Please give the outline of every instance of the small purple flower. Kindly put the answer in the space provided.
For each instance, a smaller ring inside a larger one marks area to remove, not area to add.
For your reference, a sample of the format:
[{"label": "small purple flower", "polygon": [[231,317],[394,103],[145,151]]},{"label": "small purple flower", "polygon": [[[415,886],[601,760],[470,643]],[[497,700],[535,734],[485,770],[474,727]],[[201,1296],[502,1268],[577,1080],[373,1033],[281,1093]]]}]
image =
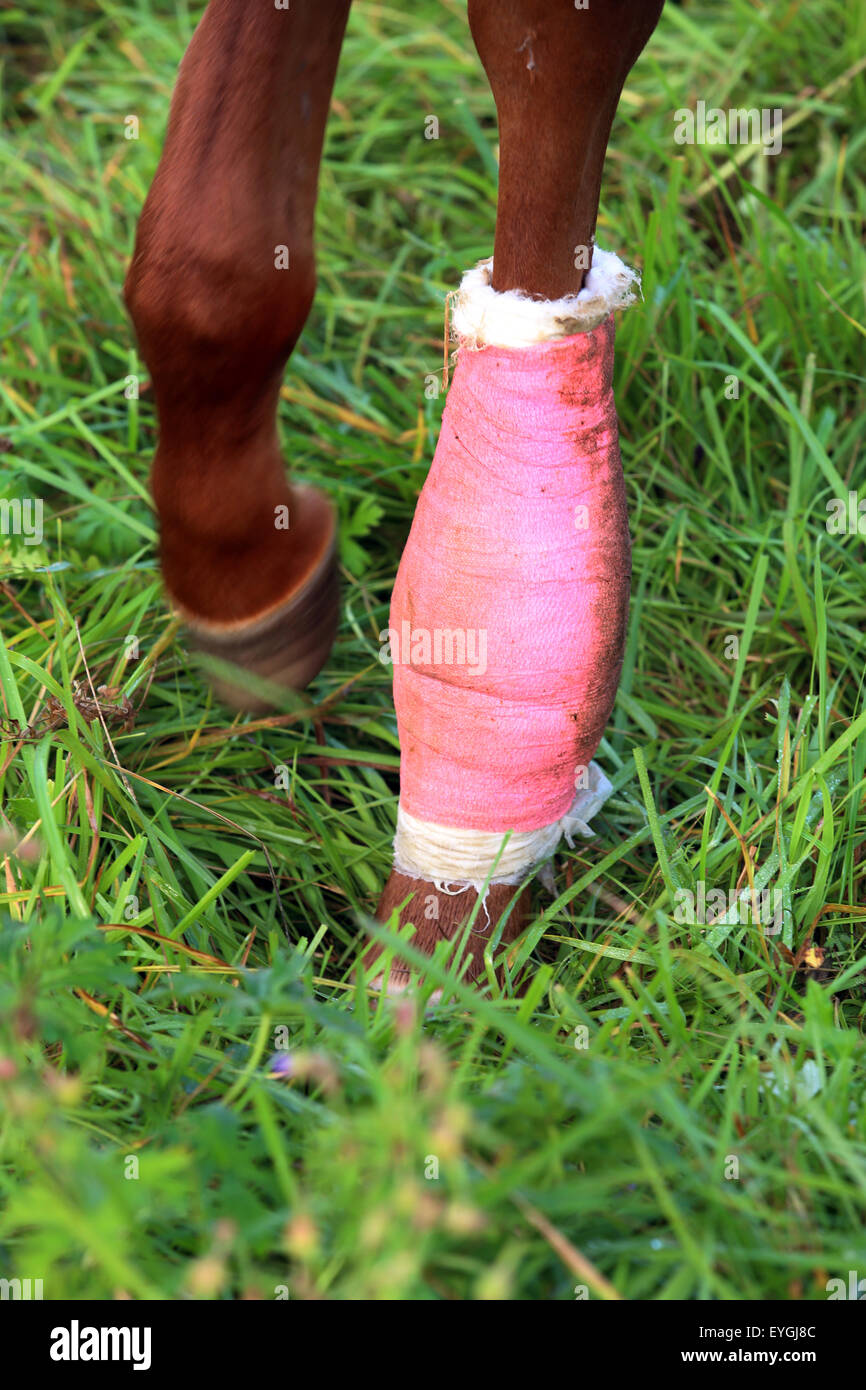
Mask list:
[{"label": "small purple flower", "polygon": [[270,1074],[281,1077],[291,1077],[294,1072],[294,1060],[291,1053],[287,1051],[283,1051],[277,1053],[272,1059],[268,1069]]}]

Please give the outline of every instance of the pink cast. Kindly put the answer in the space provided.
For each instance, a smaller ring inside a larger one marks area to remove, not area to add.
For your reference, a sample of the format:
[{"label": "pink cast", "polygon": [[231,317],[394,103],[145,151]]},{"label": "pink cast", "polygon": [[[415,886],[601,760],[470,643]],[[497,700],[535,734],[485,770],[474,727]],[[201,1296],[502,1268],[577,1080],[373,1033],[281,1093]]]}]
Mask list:
[{"label": "pink cast", "polygon": [[630,586],[630,541],[612,387],[614,315],[592,331],[520,348],[460,348],[434,458],[398,572],[391,607],[391,630],[413,636],[395,654],[394,695],[401,745],[401,804],[412,816],[441,825],[488,831],[533,831],[569,812],[581,770],[587,767],[611,715],[622,662]]}]

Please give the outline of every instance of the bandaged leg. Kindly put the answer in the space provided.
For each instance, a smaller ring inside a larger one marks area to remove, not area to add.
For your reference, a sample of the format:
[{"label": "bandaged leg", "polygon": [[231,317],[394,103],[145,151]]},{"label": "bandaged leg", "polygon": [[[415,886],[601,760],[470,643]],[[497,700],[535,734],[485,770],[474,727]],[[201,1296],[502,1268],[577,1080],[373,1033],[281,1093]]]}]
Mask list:
[{"label": "bandaged leg", "polygon": [[[579,8],[546,0],[468,0],[470,29],[496,103],[500,142],[500,172],[493,262],[466,275],[453,320],[461,343],[439,443],[398,576],[391,619],[402,780],[393,871],[383,892],[377,915],[414,926],[413,944],[422,955],[444,938],[465,954],[468,978],[489,974],[491,943],[509,944],[524,927],[528,896],[518,885],[564,836],[584,833],[607,788],[591,761],[612,706],[621,662],[629,578],[629,545],[612,395],[613,311],[632,297],[630,272],[593,248],[605,151],[622,84],[655,27],[664,0],[614,0]],[[409,971],[399,959],[389,972],[388,988],[404,987]],[[490,878],[482,903],[477,888]]]},{"label": "bandaged leg", "polygon": [[[401,747],[401,792],[394,849],[395,876],[379,913],[389,912],[420,880],[455,904],[447,926],[419,921],[418,948],[430,950],[439,934],[452,934],[478,893],[485,894],[475,925],[482,939],[491,924],[490,884],[496,892],[495,912],[561,840],[592,833],[589,824],[611,787],[593,758],[612,709],[621,667],[629,597],[630,542],[612,388],[614,311],[633,301],[635,276],[616,257],[596,249],[591,270],[580,294],[555,302],[492,290],[489,261],[464,276],[452,321],[460,346],[437,447],[398,572],[387,634]],[[408,973],[398,966],[389,985],[400,987]]]}]

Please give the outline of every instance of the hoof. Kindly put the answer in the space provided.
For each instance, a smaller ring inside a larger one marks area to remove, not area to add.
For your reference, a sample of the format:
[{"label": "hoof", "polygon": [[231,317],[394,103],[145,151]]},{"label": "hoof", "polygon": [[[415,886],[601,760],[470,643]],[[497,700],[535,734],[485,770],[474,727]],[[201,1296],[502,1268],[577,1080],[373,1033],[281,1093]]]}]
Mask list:
[{"label": "hoof", "polygon": [[236,676],[231,672],[207,675],[217,696],[235,709],[251,712],[265,712],[274,707],[265,695],[248,688],[242,677],[245,672],[259,681],[301,692],[321,670],[331,651],[339,621],[339,581],[337,567],[335,518],[331,511],[329,532],[315,566],[280,603],[251,619],[224,625],[200,622],[185,614],[189,645],[194,651],[238,669]]},{"label": "hoof", "polygon": [[[412,923],[416,929],[409,944],[422,954],[431,955],[441,940],[454,941],[454,948],[446,957],[446,967],[451,968],[459,952],[460,963],[469,960],[460,978],[466,984],[487,983],[484,953],[502,918],[507,915],[496,948],[497,957],[522,934],[529,917],[529,889],[524,889],[515,902],[516,886],[496,883],[489,887],[486,900],[479,908],[469,935],[463,944],[464,929],[479,897],[473,888],[458,894],[439,892],[433,883],[404,875],[394,870],[385,886],[376,914],[377,921],[386,923],[395,909],[405,902],[399,914],[399,927]],[[390,995],[402,993],[410,983],[410,967],[397,953],[392,958],[388,981],[381,974],[373,978],[372,988]],[[383,947],[376,942],[363,957],[365,969],[372,967],[383,953]],[[442,994],[438,988],[430,998],[435,1003]],[[496,975],[502,985],[503,972],[500,967]]]}]

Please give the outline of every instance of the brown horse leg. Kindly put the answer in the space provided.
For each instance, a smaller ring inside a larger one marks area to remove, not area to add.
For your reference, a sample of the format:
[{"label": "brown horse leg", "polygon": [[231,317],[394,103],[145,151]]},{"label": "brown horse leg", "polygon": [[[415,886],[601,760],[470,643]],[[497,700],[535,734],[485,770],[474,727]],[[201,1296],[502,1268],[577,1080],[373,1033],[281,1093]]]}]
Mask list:
[{"label": "brown horse leg", "polygon": [[576,249],[592,247],[598,210],[603,165],[616,108],[626,78],[657,24],[665,0],[592,0],[586,9],[576,9],[569,0],[518,0],[498,5],[495,0],[469,0],[469,22],[496,104],[500,135],[501,158],[494,254],[493,288],[500,291],[515,289],[552,300],[579,291],[587,270]]},{"label": "brown horse leg", "polygon": [[[500,135],[500,171],[492,288],[501,291],[515,289],[550,300],[573,294],[582,288],[589,251],[593,243],[604,158],[615,111],[624,81],[658,21],[664,0],[592,0],[588,8],[579,10],[568,0],[469,0],[470,28],[496,102]],[[478,898],[471,888],[458,895],[439,893],[433,883],[393,871],[384,889],[376,915],[383,923],[408,898],[398,921],[415,925],[414,947],[430,954],[438,940],[458,938]],[[508,906],[512,905],[499,940],[506,945],[524,929],[528,910],[528,891],[515,902],[515,889],[504,885],[491,888],[470,937],[468,979],[483,978],[483,946]],[[397,961],[390,974],[390,987],[400,989],[408,980],[408,966]],[[378,948],[370,949],[368,964],[378,958]]]},{"label": "brown horse leg", "polygon": [[286,685],[301,687],[321,668],[333,640],[338,613],[333,508],[317,490],[289,486],[278,443],[275,417],[283,369],[309,313],[315,290],[313,223],[324,128],[350,0],[294,0],[286,9],[242,0],[211,0],[180,67],[163,154],[142,213],[124,293],[154,385],[160,432],[151,483],[160,521],[162,570],[168,594],[188,623],[199,646]]}]

